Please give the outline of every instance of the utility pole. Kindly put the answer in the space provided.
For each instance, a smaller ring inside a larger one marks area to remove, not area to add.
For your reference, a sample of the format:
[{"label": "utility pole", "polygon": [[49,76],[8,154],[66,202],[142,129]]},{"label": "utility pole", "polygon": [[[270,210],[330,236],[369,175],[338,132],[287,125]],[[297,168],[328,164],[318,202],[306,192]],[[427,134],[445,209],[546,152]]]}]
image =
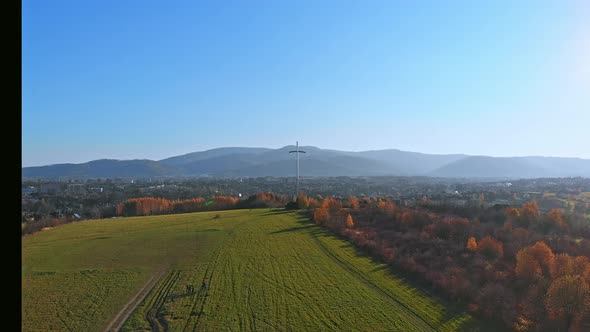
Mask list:
[{"label": "utility pole", "polygon": [[298,141],[296,141],[296,150],[292,151],[289,151],[289,153],[296,153],[296,163],[297,169],[296,188],[295,197],[297,197],[299,193],[299,181],[300,175],[299,158],[299,153],[306,153],[305,151],[299,150],[298,143]]}]

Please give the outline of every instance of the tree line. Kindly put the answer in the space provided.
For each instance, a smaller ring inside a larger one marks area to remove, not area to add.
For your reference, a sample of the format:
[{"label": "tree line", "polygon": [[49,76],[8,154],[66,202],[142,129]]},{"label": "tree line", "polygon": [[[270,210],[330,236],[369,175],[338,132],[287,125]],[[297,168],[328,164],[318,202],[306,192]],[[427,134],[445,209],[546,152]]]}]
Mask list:
[{"label": "tree line", "polygon": [[[453,301],[462,302],[475,314],[501,322],[515,331],[588,331],[590,327],[590,247],[588,223],[565,214],[557,208],[542,214],[536,201],[529,202],[520,207],[495,207],[474,211],[468,216],[458,216],[447,213],[437,213],[421,208],[399,207],[387,198],[351,197],[344,199],[325,198],[306,213],[319,225],[331,229],[352,242],[360,249],[389,264],[395,270],[409,274]],[[306,197],[299,196],[298,200],[304,208]]]},{"label": "tree line", "polygon": [[[253,208],[274,208],[283,207],[289,202],[289,197],[285,195],[278,195],[271,192],[261,192],[242,199],[231,196],[215,196],[208,198],[199,197],[188,199],[171,200],[159,197],[147,197],[131,198],[117,204],[114,210],[114,215],[124,217],[184,213],[206,211]],[[41,219],[37,221],[28,223],[22,227],[21,231],[22,235],[35,233],[44,229],[58,226],[77,221],[71,216],[63,218],[51,217]]]},{"label": "tree line", "polygon": [[192,199],[178,200],[170,200],[163,198],[148,197],[134,198],[129,199],[117,205],[115,213],[119,216],[141,216],[163,214],[184,213],[204,211],[255,208],[284,207],[289,198],[285,195],[276,195],[271,192],[265,193],[261,192],[241,200],[232,196],[215,196],[208,199],[201,197],[197,197]]}]

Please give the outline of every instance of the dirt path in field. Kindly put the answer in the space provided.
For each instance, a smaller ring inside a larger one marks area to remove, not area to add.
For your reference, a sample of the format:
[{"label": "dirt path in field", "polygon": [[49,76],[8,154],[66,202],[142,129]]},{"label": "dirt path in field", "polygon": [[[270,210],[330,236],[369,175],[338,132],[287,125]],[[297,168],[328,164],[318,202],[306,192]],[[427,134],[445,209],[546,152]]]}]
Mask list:
[{"label": "dirt path in field", "polygon": [[117,314],[109,323],[105,329],[104,332],[119,331],[125,322],[135,309],[144,299],[150,292],[155,285],[162,277],[166,272],[166,268],[155,273],[146,283],[130,300]]}]

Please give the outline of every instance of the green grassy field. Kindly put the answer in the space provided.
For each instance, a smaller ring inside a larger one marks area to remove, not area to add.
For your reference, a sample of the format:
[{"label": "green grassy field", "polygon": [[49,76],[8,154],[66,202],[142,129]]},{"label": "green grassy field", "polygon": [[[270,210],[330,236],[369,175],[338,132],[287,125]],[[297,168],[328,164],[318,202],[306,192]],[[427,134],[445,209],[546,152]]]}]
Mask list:
[{"label": "green grassy field", "polygon": [[[482,326],[461,308],[457,308],[406,283],[403,279],[390,273],[387,267],[359,254],[350,244],[335,237],[295,214],[263,209],[130,218],[82,222],[66,225],[24,237],[22,247],[22,331],[68,330],[75,331],[102,331],[130,299],[155,275],[162,276],[122,327],[125,331],[160,330],[180,331],[261,330],[434,331],[481,330]],[[196,292],[189,295],[185,290],[187,284],[194,285]],[[201,281],[207,277],[208,289],[200,290]]]}]

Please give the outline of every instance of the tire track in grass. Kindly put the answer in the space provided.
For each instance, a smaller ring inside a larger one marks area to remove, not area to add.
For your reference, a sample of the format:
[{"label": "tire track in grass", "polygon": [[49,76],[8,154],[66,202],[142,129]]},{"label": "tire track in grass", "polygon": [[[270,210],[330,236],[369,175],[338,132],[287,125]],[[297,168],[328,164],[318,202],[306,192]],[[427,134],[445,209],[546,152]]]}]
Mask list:
[{"label": "tire track in grass", "polygon": [[75,330],[71,328],[61,316],[58,310],[57,315],[58,319],[59,319],[67,330],[68,331],[75,331]]},{"label": "tire track in grass", "polygon": [[[146,307],[149,308],[144,317],[153,331],[169,331],[169,322],[162,316],[162,310],[170,292],[174,288],[174,284],[180,279],[180,271],[175,271],[176,275],[172,283],[171,278],[171,274],[157,290],[152,289],[148,294],[156,292],[158,294],[146,298],[150,298],[149,302]],[[197,322],[203,313],[209,287],[206,290],[200,289],[198,293],[192,295],[192,302],[188,316],[184,325],[181,331],[186,331],[192,321],[192,317],[196,315],[195,309],[201,304],[201,310],[198,315]],[[213,264],[209,263],[202,280],[211,279],[213,275],[213,270],[218,259],[222,248],[227,239],[225,238],[222,244],[217,247]],[[228,235],[234,235],[235,229],[228,230]],[[224,220],[237,218],[239,216],[232,216]],[[233,226],[234,228],[244,223],[243,222]],[[170,225],[175,226],[180,224]]]},{"label": "tire track in grass", "polygon": [[106,288],[96,281],[96,276],[90,270],[84,270],[79,272],[86,278],[93,283],[95,287],[99,290],[99,294],[94,297],[98,297],[98,302],[96,302],[91,299],[89,300],[94,304],[94,309],[90,316],[86,318],[86,325],[94,318],[99,308],[104,301],[107,292]]},{"label": "tire track in grass", "polygon": [[251,318],[251,324],[250,328],[254,331],[257,331],[256,324],[256,316],[254,313],[254,311],[251,304],[251,295],[252,291],[251,286],[248,286],[247,305],[249,309]]},{"label": "tire track in grass", "polygon": [[306,299],[308,295],[299,290],[289,286],[285,284],[280,284],[275,280],[265,274],[259,270],[253,267],[249,266],[247,268],[252,274],[256,276],[267,284],[272,286],[276,288],[284,287],[288,294],[300,300]]},{"label": "tire track in grass", "polygon": [[[283,249],[288,251],[294,256],[294,262],[308,262],[308,257],[303,252],[317,251],[317,247],[308,232],[308,226],[303,227],[297,227],[297,230],[282,240],[282,243],[288,248],[300,248],[297,250]],[[309,294],[305,294],[296,288],[290,287],[287,281],[291,276],[289,272],[284,269],[279,269],[279,278],[275,280],[268,280],[268,282],[282,289],[283,294],[290,294],[302,302],[300,303],[306,303],[309,298]],[[322,317],[320,321],[324,328],[330,330],[338,329],[341,324],[332,312],[325,311],[323,306],[317,306],[308,302],[307,306],[313,306],[315,309],[315,314]],[[292,319],[293,313],[288,312],[289,307],[285,304],[286,310],[285,314],[286,324],[282,330],[290,329],[293,325]],[[305,273],[309,278],[308,269],[308,264],[300,265],[300,272]],[[278,264],[278,262],[273,255],[270,260]],[[282,225],[279,230],[283,229]]]},{"label": "tire track in grass", "polygon": [[[321,312],[323,319],[321,319],[322,324],[324,325],[326,329],[334,330],[338,330],[341,325],[342,321],[337,312],[334,311],[333,307],[332,305],[328,311],[325,306],[321,305],[320,306],[316,305],[317,312]],[[317,251],[314,240],[309,241],[305,240],[303,245],[311,251],[312,250]],[[323,275],[322,283],[329,285],[334,279],[327,278]],[[311,280],[317,280],[313,277],[310,276],[313,275],[313,271],[306,271],[312,273],[307,275]],[[298,253],[298,259],[303,259],[301,255]]]},{"label": "tire track in grass", "polygon": [[200,309],[198,314],[196,323],[193,327],[192,331],[196,331],[204,310],[206,303],[208,295],[208,290],[209,290],[212,283],[213,278],[213,274],[215,270],[215,266],[217,262],[217,258],[216,260],[210,275],[208,279],[209,281],[209,286],[206,287],[202,296],[203,300],[202,300]]},{"label": "tire track in grass", "polygon": [[412,308],[397,299],[388,292],[376,284],[363,274],[355,269],[350,265],[335,254],[321,242],[318,235],[309,233],[315,240],[321,250],[337,264],[347,271],[361,282],[379,294],[389,302],[398,305],[407,313],[423,323],[433,331],[437,331],[437,328],[428,321],[415,312]]},{"label": "tire track in grass", "polygon": [[[195,308],[197,307],[199,303],[203,302],[206,291],[201,287],[197,293],[195,298],[195,296],[192,297],[195,299],[192,304],[190,308],[188,317],[184,326],[183,327],[182,331],[186,331],[191,321],[191,317],[193,317]],[[207,267],[203,276],[203,283],[206,279],[208,274],[210,269],[211,269],[211,263],[209,263]],[[196,329],[196,325],[194,325],[192,330]],[[218,252],[221,251],[219,247]]]},{"label": "tire track in grass", "polygon": [[209,280],[209,285],[204,289],[201,287],[196,295],[196,299],[193,303],[191,307],[189,312],[189,316],[182,330],[182,331],[186,331],[194,314],[196,308],[201,304],[199,313],[198,313],[196,321],[192,328],[192,331],[195,331],[198,325],[204,309],[206,303],[206,299],[208,295],[208,291],[210,288],[214,270],[219,258],[223,244],[225,243],[225,239],[222,244],[218,247],[213,261],[209,263],[203,277],[202,281]]},{"label": "tire track in grass", "polygon": [[152,331],[155,329],[154,325],[156,325],[151,314],[150,313],[153,309],[153,308],[159,297],[162,287],[167,284],[170,278],[170,274],[163,280],[162,285],[156,288],[154,288],[148,293],[150,294],[154,293],[155,295],[150,297],[149,295],[146,299],[148,310],[144,313],[144,318],[148,323]]},{"label": "tire track in grass", "polygon": [[176,275],[173,281],[170,283],[163,296],[161,302],[156,311],[156,319],[163,328],[164,331],[168,331],[169,329],[167,320],[164,318],[162,310],[167,300],[172,289],[174,289],[174,288],[180,277],[180,272],[176,270]]},{"label": "tire track in grass", "polygon": [[109,323],[105,329],[104,332],[116,331],[120,330],[127,319],[133,312],[136,308],[150,292],[157,282],[165,274],[166,270],[164,269],[158,273],[154,274],[144,285],[117,314]]},{"label": "tire track in grass", "polygon": [[149,310],[147,312],[145,317],[149,324],[152,331],[168,331],[168,325],[165,319],[161,316],[162,309],[171,290],[179,279],[180,271],[172,271],[158,289],[156,294],[150,304]]},{"label": "tire track in grass", "polygon": [[[267,321],[263,317],[259,317],[255,315],[253,308],[251,304],[252,302],[251,298],[252,294],[252,286],[248,285],[248,294],[246,303],[249,307],[250,314],[252,318],[251,329],[255,331],[260,329],[256,324],[256,320],[261,322],[273,329],[271,330],[277,331],[281,330],[281,329]],[[268,276],[259,269],[255,268],[251,263],[246,266],[247,271],[253,276],[255,276],[265,283],[265,284],[273,287],[278,290],[281,286],[277,281]],[[300,292],[293,289],[289,287],[285,287],[289,292],[289,294],[300,299],[303,299],[305,295]]]},{"label": "tire track in grass", "polygon": [[205,306],[212,280],[215,269],[221,255],[221,252],[225,244],[228,240],[228,238],[234,234],[236,228],[243,224],[243,222],[236,225],[230,230],[228,231],[227,235],[218,246],[215,253],[212,261],[208,265],[203,277],[203,282],[208,279],[209,283],[205,289],[200,288],[198,293],[196,295],[196,299],[191,306],[187,320],[183,327],[182,331],[186,331],[190,324],[196,308],[200,305],[200,309],[197,315],[196,321],[191,330],[192,331],[196,331],[201,318],[204,311]]},{"label": "tire track in grass", "polygon": [[[275,287],[276,301],[277,301],[274,307],[274,318],[279,326],[281,326],[284,330],[284,324],[282,323],[281,310],[282,299],[284,295],[281,291],[281,287]],[[269,257],[268,261],[270,262],[270,269],[272,272],[272,280],[275,280],[275,285],[279,285],[278,279],[278,274],[276,270],[275,261],[271,253],[268,257]]]},{"label": "tire track in grass", "polygon": [[283,312],[277,312],[278,316],[278,319],[281,315],[282,321],[284,318],[284,329],[287,330],[291,325],[288,308],[287,302],[287,285],[285,280],[286,278],[281,267],[280,263],[275,256],[271,254],[270,256],[271,260],[271,264],[273,268],[273,272],[279,286],[277,290],[279,294],[280,304],[277,308],[284,308]]},{"label": "tire track in grass", "polygon": [[[275,320],[277,325],[274,326],[265,321],[261,320],[267,325],[271,326],[275,330],[297,330],[303,326],[294,329],[298,314],[297,310],[293,311],[294,307],[293,301],[311,308],[312,306],[315,315],[323,317],[319,320],[325,330],[333,330],[339,325],[332,315],[322,311],[322,307],[310,302],[309,303],[310,295],[301,291],[300,287],[301,283],[295,283],[293,288],[291,282],[293,263],[298,265],[297,269],[300,273],[310,267],[304,262],[307,262],[307,256],[301,253],[310,249],[314,251],[318,251],[317,247],[315,243],[304,229],[298,229],[297,231],[286,236],[278,238],[271,238],[274,242],[264,242],[269,247],[264,249],[264,257],[269,270],[268,274],[262,271],[249,266],[249,269],[259,278],[269,285],[275,288],[276,298],[277,302],[274,306]],[[268,234],[275,234],[285,228],[285,220],[281,217],[272,220],[272,232]],[[291,259],[287,265],[284,264],[284,258],[282,253],[288,252]],[[297,247],[297,251],[292,249]]]}]

